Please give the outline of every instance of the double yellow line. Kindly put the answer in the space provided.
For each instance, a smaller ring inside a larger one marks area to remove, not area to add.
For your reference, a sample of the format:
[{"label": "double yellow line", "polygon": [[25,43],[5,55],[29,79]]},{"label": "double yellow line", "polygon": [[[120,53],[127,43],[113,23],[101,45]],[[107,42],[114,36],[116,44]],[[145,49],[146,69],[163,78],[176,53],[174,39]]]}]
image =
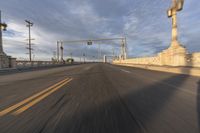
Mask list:
[{"label": "double yellow line", "polygon": [[[68,83],[73,79],[71,78],[67,78],[57,83],[42,91],[36,94],[35,94],[32,96],[16,104],[1,111],[0,112],[0,116],[3,116],[11,112],[13,113],[11,114],[13,115],[17,115],[25,111],[42,100],[48,96],[62,87]],[[11,111],[15,111],[13,112]]]}]

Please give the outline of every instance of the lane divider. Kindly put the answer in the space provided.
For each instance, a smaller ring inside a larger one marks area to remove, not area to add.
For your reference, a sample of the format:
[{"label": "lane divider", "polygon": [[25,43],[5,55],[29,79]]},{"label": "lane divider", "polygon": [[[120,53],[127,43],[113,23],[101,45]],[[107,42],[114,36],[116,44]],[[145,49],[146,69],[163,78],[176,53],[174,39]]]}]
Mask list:
[{"label": "lane divider", "polygon": [[51,92],[53,93],[54,91],[53,92],[51,91],[56,89],[55,88],[55,87],[59,89],[60,88],[73,79],[71,78],[67,78],[55,84],[40,92],[35,94],[32,96],[28,98],[27,98],[24,100],[16,104],[1,111],[0,112],[0,116],[3,116],[22,106],[23,105],[24,105],[35,99],[37,99],[39,96],[39,98],[47,93],[50,94],[47,92]]},{"label": "lane divider", "polygon": [[66,84],[70,82],[72,79],[69,79],[69,80],[65,82],[53,89],[43,95],[42,95],[36,99],[32,101],[26,105],[22,107],[16,111],[11,114],[15,115],[18,115],[25,111],[31,107],[39,102],[48,96],[62,87]]}]

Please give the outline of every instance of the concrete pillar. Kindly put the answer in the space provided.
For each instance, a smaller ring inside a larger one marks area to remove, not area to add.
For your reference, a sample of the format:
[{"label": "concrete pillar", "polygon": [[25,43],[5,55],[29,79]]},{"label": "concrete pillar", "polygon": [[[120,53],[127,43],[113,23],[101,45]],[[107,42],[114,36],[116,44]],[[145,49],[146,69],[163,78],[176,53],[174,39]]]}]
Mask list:
[{"label": "concrete pillar", "polygon": [[0,12],[0,54],[3,54],[3,48],[2,43],[3,45],[2,40],[2,31],[1,22],[2,24],[1,19],[1,10]]},{"label": "concrete pillar", "polygon": [[179,45],[178,41],[178,37],[177,24],[177,13],[176,9],[173,9],[172,12],[172,41],[171,45],[176,45],[174,46]]},{"label": "concrete pillar", "polygon": [[107,58],[106,60],[106,55],[104,55],[104,59],[103,60],[105,64],[107,61],[106,62]]},{"label": "concrete pillar", "polygon": [[14,58],[10,57],[9,60],[9,67],[12,68],[16,68],[16,64],[17,66],[16,62],[16,58]]}]

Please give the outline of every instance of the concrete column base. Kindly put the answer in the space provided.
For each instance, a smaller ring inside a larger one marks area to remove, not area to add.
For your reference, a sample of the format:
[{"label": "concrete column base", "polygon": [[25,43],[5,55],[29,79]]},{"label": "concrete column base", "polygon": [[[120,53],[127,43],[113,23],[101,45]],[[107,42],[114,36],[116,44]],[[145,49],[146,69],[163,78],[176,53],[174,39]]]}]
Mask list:
[{"label": "concrete column base", "polygon": [[[186,66],[187,62],[187,58],[186,58],[188,53],[187,52],[186,47],[185,49],[182,45],[178,44],[174,44],[172,45],[167,49],[160,53],[159,55],[161,58],[161,63],[162,65],[175,66]],[[175,43],[177,43],[176,41]]]},{"label": "concrete column base", "polygon": [[7,56],[5,53],[1,53],[0,56],[0,69],[7,68],[15,68],[16,66],[16,58],[12,58],[11,56]]}]

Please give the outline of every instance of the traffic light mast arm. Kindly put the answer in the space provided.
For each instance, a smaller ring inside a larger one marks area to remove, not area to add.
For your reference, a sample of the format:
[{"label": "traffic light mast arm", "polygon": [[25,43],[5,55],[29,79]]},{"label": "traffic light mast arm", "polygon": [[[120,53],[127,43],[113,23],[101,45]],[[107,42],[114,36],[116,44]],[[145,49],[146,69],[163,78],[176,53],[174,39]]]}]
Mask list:
[{"label": "traffic light mast arm", "polygon": [[126,54],[127,48],[126,44],[127,46],[126,38],[125,37],[121,37],[117,38],[108,38],[94,39],[80,40],[65,41],[58,41],[58,43],[64,43],[62,44],[67,43],[69,44],[70,42],[71,44],[74,43],[86,43],[88,45],[92,45],[93,42],[104,41],[109,41],[118,40],[122,40],[121,45],[121,55],[120,55],[122,59],[126,59],[127,57],[127,52]]},{"label": "traffic light mast arm", "polygon": [[85,43],[90,42],[93,41],[91,42],[102,41],[107,41],[118,40],[122,40],[126,38],[103,38],[101,39],[93,39],[83,40],[79,40],[65,41],[60,41],[58,42],[68,43],[72,43],[83,42],[87,42]]}]

